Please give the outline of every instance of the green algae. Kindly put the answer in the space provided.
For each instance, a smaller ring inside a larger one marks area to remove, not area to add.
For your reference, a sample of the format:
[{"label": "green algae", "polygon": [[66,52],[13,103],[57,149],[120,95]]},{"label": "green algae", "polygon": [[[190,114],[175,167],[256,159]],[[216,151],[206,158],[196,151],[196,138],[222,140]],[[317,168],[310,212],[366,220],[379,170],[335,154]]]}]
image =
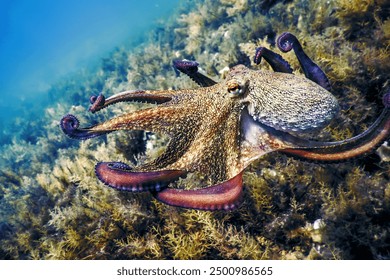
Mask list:
[{"label": "green algae", "polygon": [[[0,182],[0,258],[5,259],[362,259],[390,259],[390,164],[387,158],[375,153],[365,158],[337,164],[319,164],[296,160],[277,153],[266,155],[247,169],[244,176],[245,198],[241,208],[231,212],[207,212],[176,208],[158,203],[149,193],[135,194],[118,192],[105,187],[95,178],[94,165],[97,161],[143,162],[146,158],[155,156],[164,145],[164,139],[139,132],[119,133],[79,143],[69,139],[60,133],[58,122],[67,112],[81,116],[81,123],[93,123],[135,108],[140,105],[122,104],[93,115],[86,113],[89,96],[102,91],[107,95],[127,89],[159,89],[195,87],[194,83],[184,76],[176,77],[171,65],[173,58],[196,59],[205,73],[217,80],[223,78],[224,70],[239,63],[258,69],[267,69],[267,64],[255,65],[252,60],[256,46],[266,46],[277,52],[274,43],[278,34],[288,31],[296,35],[311,58],[321,66],[331,80],[333,92],[341,104],[342,113],[330,126],[315,136],[322,140],[340,140],[362,132],[376,118],[381,106],[381,97],[389,82],[390,68],[390,26],[388,1],[321,0],[283,1],[225,0],[217,1],[205,0],[183,6],[165,27],[152,33],[148,42],[134,50],[118,49],[102,62],[100,69],[57,84],[50,93],[54,101],[36,121],[28,125],[18,119],[20,130],[14,133],[12,141],[2,146]],[[297,75],[301,75],[298,62],[292,54],[283,54],[291,63]],[[197,187],[201,178],[191,176],[179,184]],[[151,139],[146,146],[144,140],[147,136]]]}]

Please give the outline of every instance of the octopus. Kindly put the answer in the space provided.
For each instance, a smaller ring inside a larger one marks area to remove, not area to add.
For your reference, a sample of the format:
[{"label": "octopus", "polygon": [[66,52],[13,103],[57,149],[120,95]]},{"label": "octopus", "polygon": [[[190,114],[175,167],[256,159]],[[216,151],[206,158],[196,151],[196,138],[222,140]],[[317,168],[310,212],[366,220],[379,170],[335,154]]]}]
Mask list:
[{"label": "octopus", "polygon": [[[339,111],[338,102],[331,92],[330,82],[324,72],[305,53],[296,37],[290,33],[286,32],[278,36],[276,44],[282,52],[294,51],[305,75],[294,75],[290,66],[280,55],[264,47],[257,47],[254,62],[258,65],[263,57],[274,71],[253,70],[241,65],[232,67],[224,80],[218,83],[200,72],[196,61],[176,60],[172,62],[176,69],[188,76],[201,87],[193,89],[163,90],[136,90],[124,91],[107,98],[102,94],[90,98],[91,105],[89,111],[93,113],[118,102],[143,102],[156,104],[156,106],[137,110],[89,127],[81,128],[78,119],[70,114],[64,116],[59,123],[62,131],[71,138],[83,140],[103,135],[120,130],[143,130],[168,135],[169,141],[163,153],[156,158],[140,165],[131,166],[121,162],[98,162],[95,167],[96,176],[102,183],[117,190],[133,192],[150,192],[157,200],[172,206],[204,210],[231,210],[239,206],[243,198],[243,171],[254,161],[268,153],[276,151],[302,159],[318,162],[336,162],[370,154],[390,137],[390,90],[383,95],[383,111],[373,124],[365,131],[351,138],[340,141],[326,142],[309,140],[303,136],[326,127]],[[172,187],[171,183],[191,173],[197,173],[208,177],[211,183],[207,186],[191,189]]]}]

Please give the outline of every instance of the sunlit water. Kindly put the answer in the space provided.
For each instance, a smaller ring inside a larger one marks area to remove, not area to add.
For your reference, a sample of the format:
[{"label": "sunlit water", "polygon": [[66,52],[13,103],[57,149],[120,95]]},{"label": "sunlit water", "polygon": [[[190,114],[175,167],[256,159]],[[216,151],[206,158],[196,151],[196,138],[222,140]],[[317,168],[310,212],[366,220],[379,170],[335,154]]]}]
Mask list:
[{"label": "sunlit water", "polygon": [[119,0],[63,0],[59,1],[43,0],[34,1],[26,0],[0,0],[0,129],[4,129],[15,117],[28,115],[30,108],[41,105],[52,85],[61,79],[84,68],[99,62],[105,56],[116,47],[123,45],[135,45],[141,41],[152,27],[156,25],[157,20],[165,20],[178,4],[179,0],[131,0],[127,1]]}]

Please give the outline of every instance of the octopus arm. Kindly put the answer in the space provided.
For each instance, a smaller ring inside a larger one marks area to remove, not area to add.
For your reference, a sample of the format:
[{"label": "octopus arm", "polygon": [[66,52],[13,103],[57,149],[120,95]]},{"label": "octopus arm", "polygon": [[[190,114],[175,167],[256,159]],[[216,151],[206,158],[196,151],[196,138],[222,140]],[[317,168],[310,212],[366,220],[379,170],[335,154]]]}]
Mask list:
[{"label": "octopus arm", "polygon": [[285,32],[279,36],[277,40],[277,45],[280,50],[284,52],[288,52],[292,49],[294,51],[297,58],[303,70],[306,77],[324,88],[329,91],[331,91],[331,86],[329,81],[326,75],[317,64],[316,64],[307,56],[297,38],[292,34],[288,32]]},{"label": "octopus arm", "polygon": [[174,60],[173,63],[174,68],[187,75],[188,76],[195,82],[199,85],[203,87],[208,87],[217,84],[215,81],[208,77],[198,72],[198,65],[199,65],[196,61],[182,60]]},{"label": "octopus arm", "polygon": [[243,185],[242,172],[230,179],[221,183],[205,188],[193,190],[186,190],[167,188],[157,192],[153,192],[154,197],[162,202],[172,206],[203,210],[231,210],[238,206],[241,201],[243,193]]},{"label": "octopus arm", "polygon": [[364,132],[354,137],[345,140],[334,142],[320,142],[296,139],[292,141],[298,148],[290,148],[282,150],[282,152],[302,158],[312,160],[329,162],[346,160],[354,157],[363,156],[371,152],[380,146],[385,141],[390,137],[390,108],[388,105],[375,122]]},{"label": "octopus arm", "polygon": [[[69,137],[74,139],[83,140],[96,137],[119,130],[145,130],[170,134],[170,127],[174,125],[177,121],[178,109],[171,106],[160,106],[162,107],[150,108],[141,110],[113,118],[102,123],[92,126],[84,128],[79,128],[79,122],[77,118],[70,114],[63,117],[60,122],[60,126],[63,132]],[[182,108],[181,111],[186,112]]]},{"label": "octopus arm", "polygon": [[106,99],[101,93],[97,96],[91,96],[90,99],[91,105],[89,109],[90,112],[94,113],[113,104],[120,102],[142,102],[160,104],[170,101],[177,92],[169,90],[156,91],[142,90],[133,90],[129,91],[126,91],[115,94]]},{"label": "octopus arm", "polygon": [[164,188],[170,183],[185,175],[186,171],[176,170],[165,170],[142,172],[133,171],[131,167],[121,162],[101,162],[96,165],[95,170],[96,175],[101,182],[108,186],[118,190],[135,192],[148,191],[159,191]]},{"label": "octopus arm", "polygon": [[291,67],[288,62],[283,59],[280,55],[264,47],[260,47],[256,49],[254,60],[255,64],[259,64],[261,61],[262,56],[268,63],[275,72],[292,73],[293,71]]}]

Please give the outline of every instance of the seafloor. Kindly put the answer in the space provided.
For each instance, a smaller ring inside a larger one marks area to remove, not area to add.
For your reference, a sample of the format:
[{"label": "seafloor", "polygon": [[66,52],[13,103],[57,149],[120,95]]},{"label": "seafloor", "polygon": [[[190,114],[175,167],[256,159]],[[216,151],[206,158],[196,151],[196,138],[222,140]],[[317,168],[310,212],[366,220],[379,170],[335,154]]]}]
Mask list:
[{"label": "seafloor", "polygon": [[[148,193],[137,194],[120,192],[106,187],[95,178],[94,166],[97,161],[122,161],[136,163],[159,152],[166,141],[158,136],[137,132],[118,133],[82,142],[70,139],[62,134],[58,125],[62,116],[69,113],[79,116],[82,124],[93,124],[138,107],[131,104],[116,105],[94,115],[87,112],[89,96],[101,92],[107,96],[126,89],[195,88],[195,84],[186,76],[176,77],[171,65],[173,59],[184,58],[198,61],[205,72],[216,80],[222,79],[226,68],[241,63],[256,69],[270,69],[264,62],[257,66],[252,62],[255,48],[262,45],[279,52],[274,46],[275,38],[284,31],[289,31],[298,37],[307,53],[327,74],[332,84],[332,91],[343,109],[334,122],[314,138],[324,140],[341,140],[361,132],[373,122],[381,110],[381,98],[390,81],[390,0],[304,0],[300,1],[207,0],[181,6],[168,24],[155,29],[147,42],[135,49],[118,49],[103,61],[98,69],[80,73],[57,84],[50,90],[51,104],[38,113],[36,118],[16,120],[13,128],[4,135],[0,161],[0,259],[390,259],[390,174],[389,148],[384,146],[372,155],[342,163],[322,164],[300,161],[278,153],[266,155],[248,168],[244,174],[245,196],[242,206],[231,212],[209,212],[171,207],[158,202]],[[291,62],[297,76],[301,74],[296,58],[290,53],[283,56]],[[191,186],[197,186],[196,177],[182,181]],[[147,146],[144,138],[150,138]]]}]

